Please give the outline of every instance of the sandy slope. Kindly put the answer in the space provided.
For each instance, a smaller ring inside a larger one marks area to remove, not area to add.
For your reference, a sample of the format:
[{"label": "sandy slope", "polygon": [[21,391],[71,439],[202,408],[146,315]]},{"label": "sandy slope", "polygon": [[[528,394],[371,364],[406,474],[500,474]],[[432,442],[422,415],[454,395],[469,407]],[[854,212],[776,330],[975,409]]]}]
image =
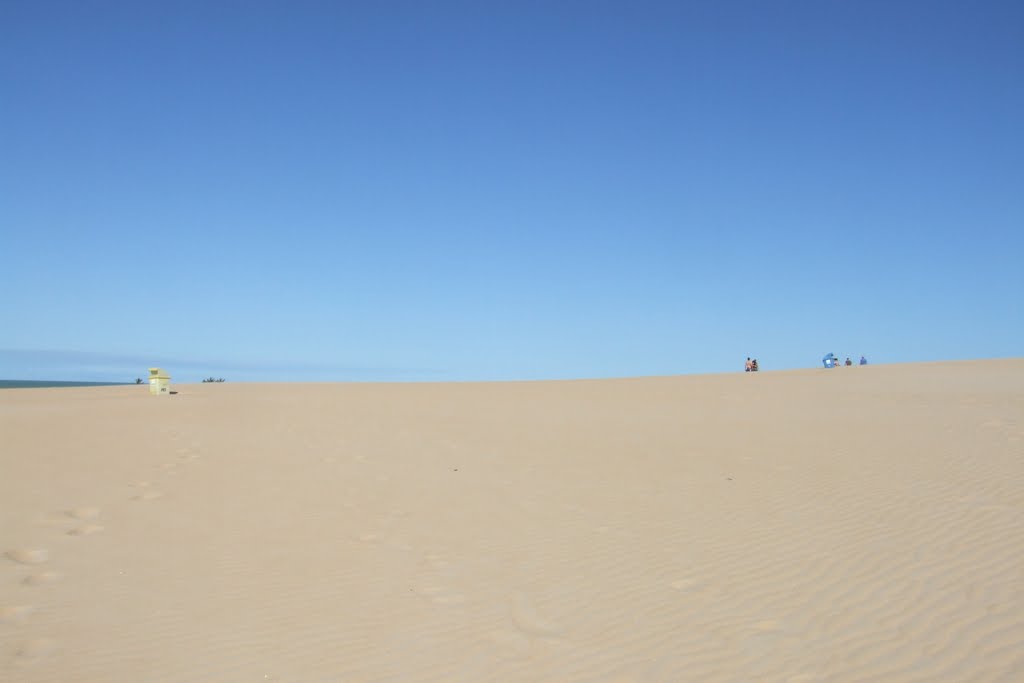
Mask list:
[{"label": "sandy slope", "polygon": [[182,385],[174,397],[149,397],[144,386],[0,391],[0,617],[0,680],[11,681],[741,681],[1024,681],[1024,360],[1008,360],[631,380],[505,384],[335,385]]}]

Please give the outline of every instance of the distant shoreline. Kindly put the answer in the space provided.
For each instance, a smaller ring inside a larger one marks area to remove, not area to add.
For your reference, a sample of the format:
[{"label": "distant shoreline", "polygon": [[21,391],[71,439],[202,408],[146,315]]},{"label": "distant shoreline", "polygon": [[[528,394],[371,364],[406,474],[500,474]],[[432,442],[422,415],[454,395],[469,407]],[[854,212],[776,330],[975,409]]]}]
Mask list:
[{"label": "distant shoreline", "polygon": [[16,380],[0,379],[0,389],[33,388],[64,388],[75,387],[108,386],[135,385],[135,382],[93,382],[71,381],[29,380]]}]

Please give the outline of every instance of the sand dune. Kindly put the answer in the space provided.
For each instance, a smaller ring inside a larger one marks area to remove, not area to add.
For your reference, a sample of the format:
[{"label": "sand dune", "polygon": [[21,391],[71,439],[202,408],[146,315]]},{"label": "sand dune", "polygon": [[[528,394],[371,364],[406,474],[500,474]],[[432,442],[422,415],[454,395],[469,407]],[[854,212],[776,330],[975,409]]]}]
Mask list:
[{"label": "sand dune", "polygon": [[0,681],[43,681],[412,681],[1024,681],[1024,359],[724,375],[567,382],[473,384],[179,385],[175,397],[150,397],[144,387],[6,390],[0,397]]}]

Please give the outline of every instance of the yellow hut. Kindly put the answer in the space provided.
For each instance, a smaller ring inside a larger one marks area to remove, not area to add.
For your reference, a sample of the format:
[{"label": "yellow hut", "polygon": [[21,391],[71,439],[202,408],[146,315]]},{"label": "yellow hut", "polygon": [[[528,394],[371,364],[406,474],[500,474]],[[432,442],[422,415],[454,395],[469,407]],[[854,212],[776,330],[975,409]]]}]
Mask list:
[{"label": "yellow hut", "polygon": [[149,368],[149,379],[150,393],[153,395],[169,395],[170,391],[170,381],[171,377],[161,368]]}]

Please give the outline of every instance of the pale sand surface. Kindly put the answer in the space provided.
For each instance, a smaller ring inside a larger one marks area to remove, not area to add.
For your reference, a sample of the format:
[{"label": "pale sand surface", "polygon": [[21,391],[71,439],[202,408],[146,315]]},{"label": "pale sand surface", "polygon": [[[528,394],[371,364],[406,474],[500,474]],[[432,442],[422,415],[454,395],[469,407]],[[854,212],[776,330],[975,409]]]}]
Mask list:
[{"label": "pale sand surface", "polygon": [[173,397],[150,397],[145,386],[0,391],[0,681],[220,682],[443,681],[1024,681],[1024,359],[627,380],[492,384],[181,385]]}]

